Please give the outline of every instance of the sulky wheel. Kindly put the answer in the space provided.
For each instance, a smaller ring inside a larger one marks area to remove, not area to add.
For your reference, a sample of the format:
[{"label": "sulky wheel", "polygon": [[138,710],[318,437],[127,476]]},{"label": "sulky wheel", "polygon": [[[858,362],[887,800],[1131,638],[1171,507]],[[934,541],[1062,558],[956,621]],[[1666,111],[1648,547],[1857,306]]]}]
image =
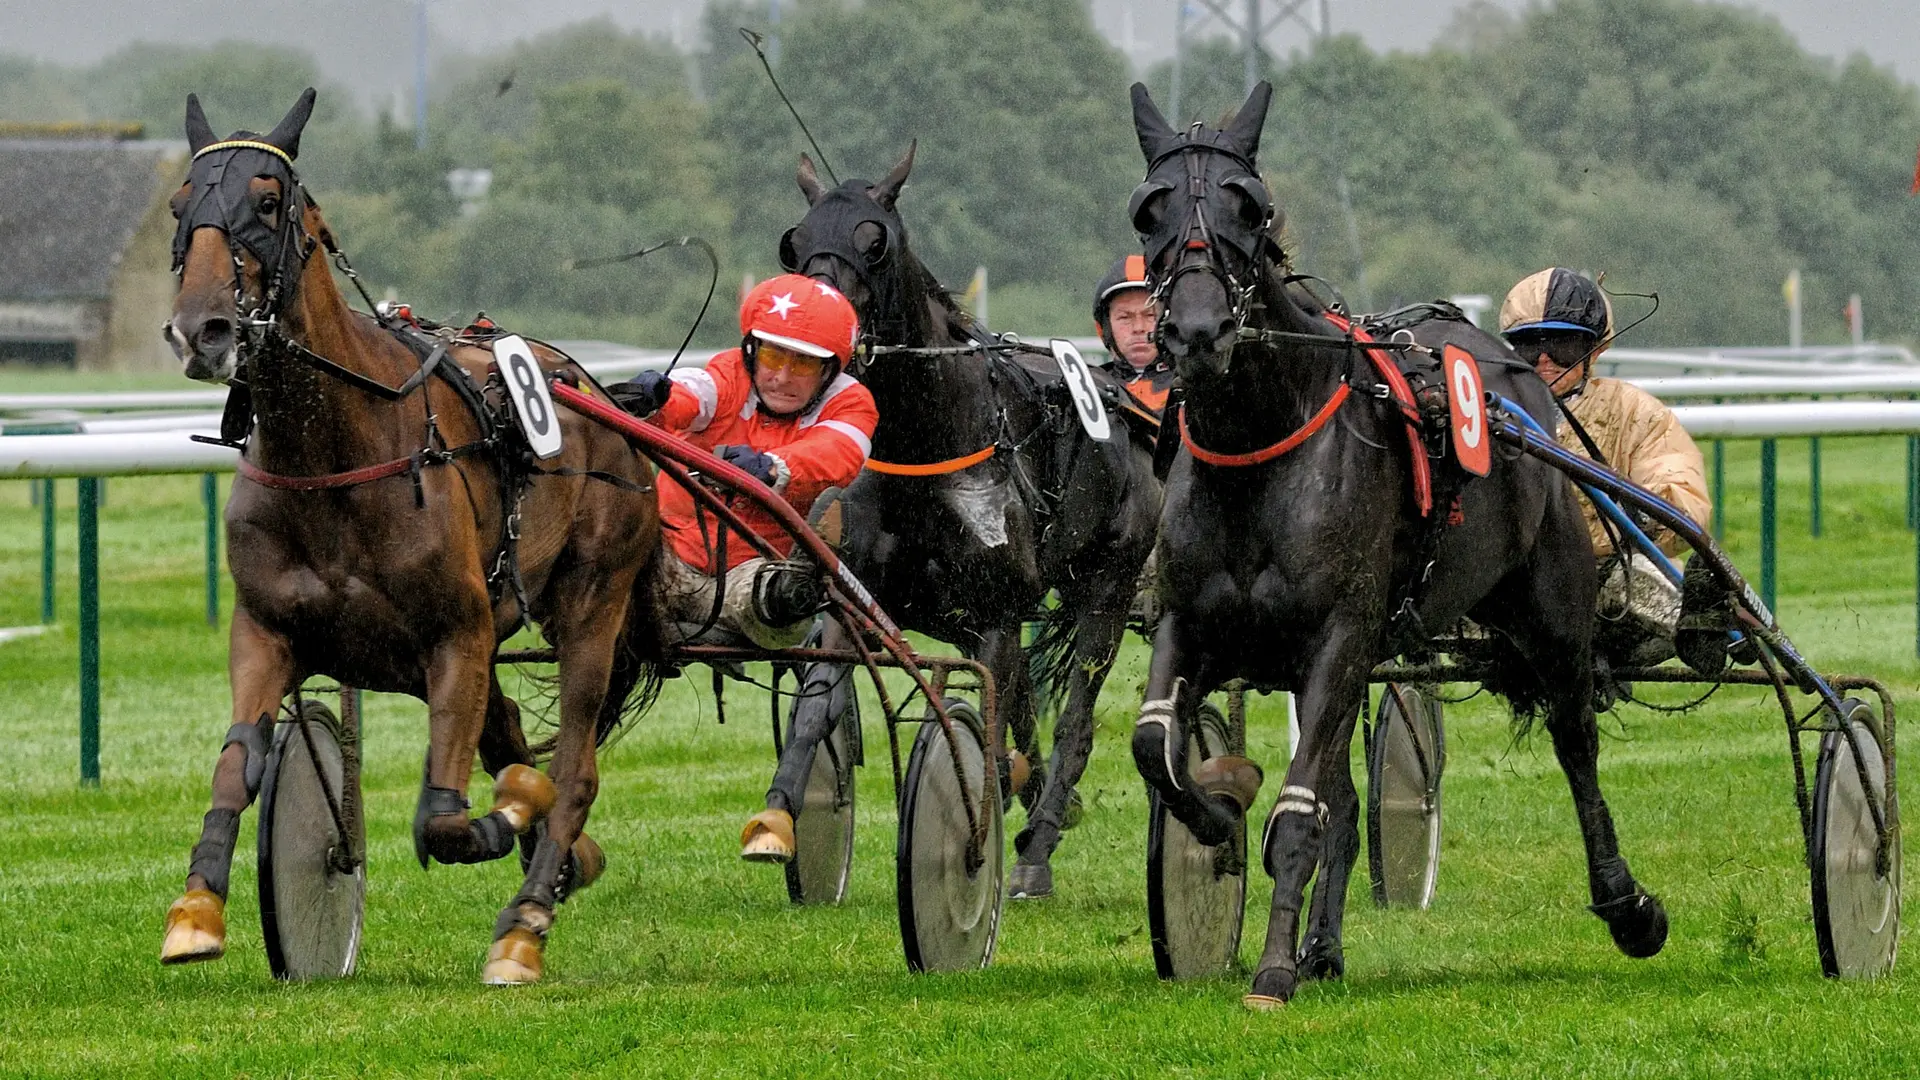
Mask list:
[{"label": "sulky wheel", "polygon": [[334,811],[353,822],[360,816],[348,809],[360,799],[356,784],[349,788],[341,747],[342,727],[330,709],[310,698],[300,706],[304,721],[286,719],[276,725],[258,800],[258,882],[262,929],[271,970],[280,979],[298,981],[348,976],[354,969],[363,925],[365,889],[364,835],[354,835],[344,845]]},{"label": "sulky wheel", "polygon": [[[1815,930],[1823,973],[1831,977],[1870,978],[1889,971],[1895,961],[1899,928],[1901,852],[1896,802],[1887,799],[1885,762],[1878,723],[1869,704],[1850,697],[1842,703],[1843,725],[1822,737],[1816,767],[1810,859]],[[1883,853],[1875,813],[1879,813],[1892,835]]]},{"label": "sulky wheel", "polygon": [[1390,683],[1383,689],[1372,738],[1368,742],[1368,856],[1373,897],[1378,905],[1426,909],[1434,896],[1440,850],[1440,786],[1444,760],[1442,706],[1429,689]]},{"label": "sulky wheel", "polygon": [[[1156,970],[1162,979],[1195,979],[1225,974],[1237,966],[1246,892],[1246,828],[1243,820],[1230,841],[1216,846],[1203,845],[1167,810],[1157,792],[1150,795],[1147,858],[1147,887],[1149,922]],[[1230,752],[1225,717],[1209,702],[1199,705],[1195,729],[1187,739],[1188,774],[1204,760]]]},{"label": "sulky wheel", "polygon": [[[998,783],[992,783],[979,714],[970,704],[951,698],[945,703],[952,723],[953,740],[931,716],[920,724],[907,765],[901,797],[896,855],[898,911],[907,963],[913,971],[950,971],[985,967],[992,959],[1003,901],[1003,827]],[[969,859],[971,836],[961,785],[953,764],[957,755],[971,805],[989,817],[985,844]]]},{"label": "sulky wheel", "polygon": [[854,773],[860,721],[856,695],[852,691],[852,668],[842,668],[833,695],[844,695],[845,705],[826,738],[816,745],[805,783],[802,810],[794,820],[795,856],[784,867],[789,897],[795,904],[837,904],[845,897],[853,852],[855,811]]}]

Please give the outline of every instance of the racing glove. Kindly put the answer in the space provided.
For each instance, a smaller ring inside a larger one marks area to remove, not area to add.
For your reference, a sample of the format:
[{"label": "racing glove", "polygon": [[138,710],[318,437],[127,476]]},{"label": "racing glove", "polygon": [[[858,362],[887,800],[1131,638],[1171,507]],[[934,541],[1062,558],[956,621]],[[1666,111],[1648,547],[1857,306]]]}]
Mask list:
[{"label": "racing glove", "polygon": [[671,394],[672,382],[664,372],[652,371],[643,371],[630,380],[610,385],[606,388],[609,395],[617,405],[631,414],[643,417],[651,415],[666,404]]},{"label": "racing glove", "polygon": [[777,491],[781,486],[782,474],[786,471],[777,457],[745,445],[721,445],[714,448],[715,456],[736,466]]}]

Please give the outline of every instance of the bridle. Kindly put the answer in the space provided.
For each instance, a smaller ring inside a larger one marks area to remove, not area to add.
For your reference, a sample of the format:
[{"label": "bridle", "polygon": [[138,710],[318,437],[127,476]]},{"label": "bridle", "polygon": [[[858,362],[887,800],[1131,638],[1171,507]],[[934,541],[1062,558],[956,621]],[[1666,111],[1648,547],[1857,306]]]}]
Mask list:
[{"label": "bridle", "polygon": [[[1150,296],[1165,313],[1173,286],[1186,274],[1205,273],[1217,280],[1225,291],[1238,340],[1257,304],[1256,298],[1266,283],[1268,257],[1278,258],[1277,246],[1268,234],[1274,215],[1271,197],[1249,158],[1230,143],[1226,134],[1196,123],[1150,161],[1147,179],[1134,191],[1128,214],[1141,238],[1146,260]],[[1215,223],[1207,215],[1210,192],[1206,165],[1217,155],[1240,169],[1219,180],[1218,186],[1239,191],[1261,211],[1259,224],[1251,229],[1238,221]],[[1163,194],[1172,197],[1179,191],[1188,208],[1176,227],[1142,228],[1142,215],[1149,201]],[[1184,192],[1167,180],[1152,177],[1162,164],[1177,156],[1185,168]],[[1245,278],[1234,272],[1221,249],[1230,247],[1245,262]],[[1166,319],[1156,324],[1153,341],[1161,346]],[[1171,269],[1160,270],[1172,255]]]},{"label": "bridle", "polygon": [[[245,138],[219,141],[197,151],[192,158],[189,199],[180,216],[173,243],[172,272],[182,276],[194,232],[203,227],[217,228],[225,239],[232,265],[234,300],[243,359],[248,347],[263,343],[265,337],[279,333],[278,321],[290,303],[297,283],[320,240],[305,229],[305,211],[314,204],[295,172],[290,154],[269,142]],[[281,220],[277,231],[264,226],[248,204],[248,184],[257,176],[273,177],[281,182]],[[251,253],[264,269],[264,287],[254,305],[248,307],[242,251]]]}]

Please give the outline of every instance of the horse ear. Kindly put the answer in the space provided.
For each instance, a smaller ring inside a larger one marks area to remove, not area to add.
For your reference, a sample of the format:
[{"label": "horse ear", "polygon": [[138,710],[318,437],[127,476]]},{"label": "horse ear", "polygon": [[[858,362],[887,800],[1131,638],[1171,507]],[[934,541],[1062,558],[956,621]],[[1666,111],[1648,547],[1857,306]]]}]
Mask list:
[{"label": "horse ear", "polygon": [[213,131],[195,94],[190,93],[187,99],[185,125],[185,129],[191,152],[196,154],[207,146],[218,140]]},{"label": "horse ear", "polygon": [[818,203],[827,194],[818,177],[814,164],[808,154],[802,152],[796,178],[799,186],[810,206]]},{"label": "horse ear", "polygon": [[287,116],[262,140],[285,151],[290,158],[297,157],[301,134],[312,113],[317,92],[310,86],[304,91]]},{"label": "horse ear", "polygon": [[1272,84],[1262,79],[1254,88],[1227,128],[1227,134],[1243,151],[1247,158],[1252,159],[1257,153],[1272,94]]},{"label": "horse ear", "polygon": [[917,149],[917,138],[911,142],[908,150],[903,158],[887,175],[882,181],[871,189],[871,197],[886,210],[893,211],[901,188],[910,174]]},{"label": "horse ear", "polygon": [[1144,83],[1135,82],[1130,89],[1137,137],[1144,156],[1150,162],[1156,157],[1161,145],[1177,135],[1152,100]]}]

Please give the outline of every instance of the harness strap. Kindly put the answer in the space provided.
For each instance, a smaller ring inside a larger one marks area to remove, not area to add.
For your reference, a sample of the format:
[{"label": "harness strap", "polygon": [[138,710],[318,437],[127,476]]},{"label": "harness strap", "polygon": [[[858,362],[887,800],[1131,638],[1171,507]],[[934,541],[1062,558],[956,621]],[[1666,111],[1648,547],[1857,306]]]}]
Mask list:
[{"label": "harness strap", "polygon": [[[1421,434],[1419,412],[1406,378],[1384,348],[1366,348],[1365,352],[1389,390],[1405,424],[1412,465],[1415,503],[1423,518],[1431,513],[1433,504],[1431,468]],[[1321,316],[1364,345],[1375,342],[1373,336],[1337,312],[1327,311]]]},{"label": "harness strap", "polygon": [[883,474],[901,476],[931,476],[955,473],[979,464],[994,456],[998,445],[990,444],[981,450],[964,456],[926,464],[915,465],[890,463],[871,458],[866,461],[864,468]]},{"label": "harness strap", "polygon": [[337,489],[357,486],[376,480],[411,472],[417,473],[422,467],[445,464],[482,448],[484,444],[471,443],[445,451],[422,450],[408,456],[348,471],[314,476],[294,476],[267,472],[243,457],[237,463],[237,472],[243,477],[262,486],[281,490],[304,491]]},{"label": "harness strap", "polygon": [[1240,467],[1258,465],[1275,459],[1295,449],[1323,428],[1334,416],[1350,395],[1351,386],[1343,380],[1336,391],[1305,425],[1275,444],[1255,451],[1239,454],[1220,454],[1202,448],[1192,439],[1184,409],[1180,410],[1179,426],[1182,441],[1195,459],[1209,465],[1220,467]]}]

